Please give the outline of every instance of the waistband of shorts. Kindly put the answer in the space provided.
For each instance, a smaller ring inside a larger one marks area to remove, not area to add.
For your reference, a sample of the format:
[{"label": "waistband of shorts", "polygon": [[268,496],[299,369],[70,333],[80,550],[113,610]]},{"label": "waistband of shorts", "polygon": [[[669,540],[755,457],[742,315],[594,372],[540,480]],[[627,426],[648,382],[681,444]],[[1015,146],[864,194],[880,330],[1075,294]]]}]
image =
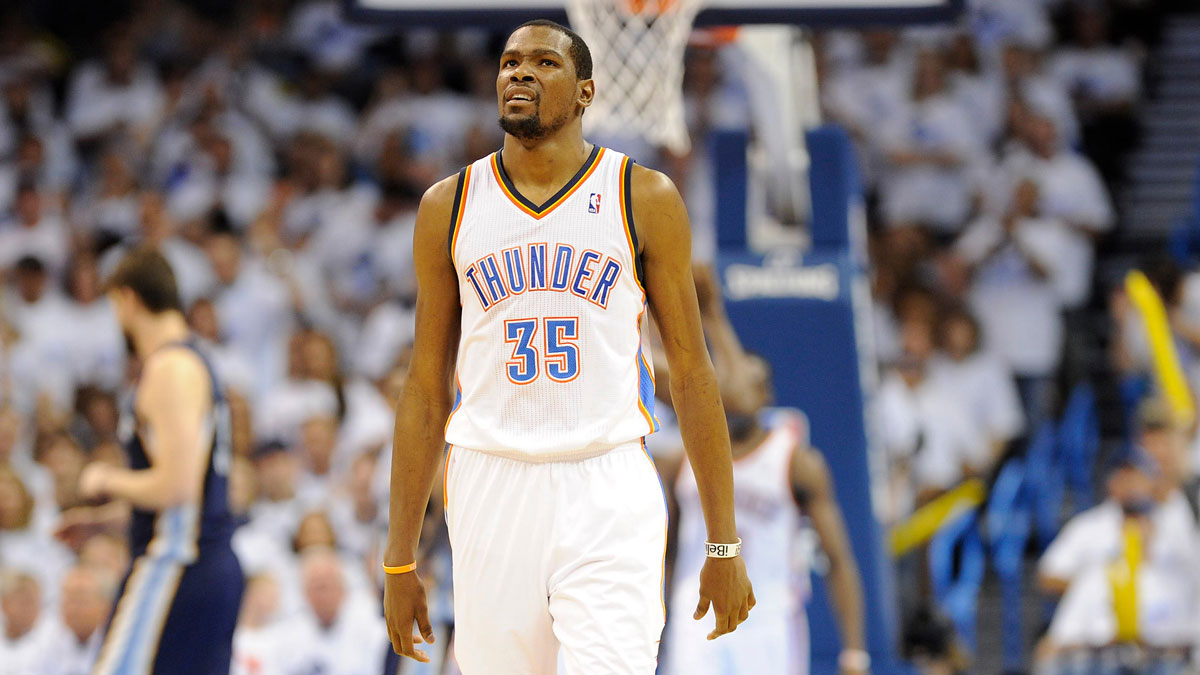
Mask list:
[{"label": "waistband of shorts", "polygon": [[582,449],[542,453],[532,453],[506,449],[479,449],[456,445],[451,445],[455,451],[462,450],[528,464],[564,463],[585,461],[603,456],[627,452],[643,452],[644,444],[643,437],[618,444],[595,444]]}]

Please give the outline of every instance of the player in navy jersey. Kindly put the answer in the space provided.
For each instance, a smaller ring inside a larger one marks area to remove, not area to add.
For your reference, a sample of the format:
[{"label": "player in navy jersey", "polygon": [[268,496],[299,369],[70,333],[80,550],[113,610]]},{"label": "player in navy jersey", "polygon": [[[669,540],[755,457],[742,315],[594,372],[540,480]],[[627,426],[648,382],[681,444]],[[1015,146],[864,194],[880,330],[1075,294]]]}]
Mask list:
[{"label": "player in navy jersey", "polygon": [[126,576],[93,673],[98,675],[154,672],[171,675],[228,673],[232,640],[243,588],[243,575],[230,543],[235,524],[228,504],[227,475],[231,457],[230,423],[227,405],[208,359],[197,349],[182,313],[174,276],[166,259],[153,248],[137,248],[123,259],[110,279],[108,294],[120,323],[142,366],[133,397],[133,409],[123,437],[130,468],[93,462],[80,476],[80,493],[86,498],[109,498],[114,505],[68,515],[60,533],[65,539],[95,524],[124,502],[131,509],[130,530],[131,569]]}]

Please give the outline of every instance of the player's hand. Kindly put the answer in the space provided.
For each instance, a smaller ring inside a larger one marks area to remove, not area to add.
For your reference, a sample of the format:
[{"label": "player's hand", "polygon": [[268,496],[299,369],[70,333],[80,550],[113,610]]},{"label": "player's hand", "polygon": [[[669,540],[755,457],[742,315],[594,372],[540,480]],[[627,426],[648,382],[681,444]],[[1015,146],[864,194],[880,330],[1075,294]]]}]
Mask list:
[{"label": "player's hand", "polygon": [[86,466],[80,474],[79,483],[79,492],[81,497],[87,500],[96,499],[104,496],[106,482],[112,468],[109,464],[101,462],[92,462]]},{"label": "player's hand", "polygon": [[[415,648],[414,645],[422,642],[432,644],[435,640],[428,614],[425,590],[420,578],[414,571],[401,574],[389,574],[385,576],[384,591],[384,604],[385,616],[389,637],[395,652],[400,655],[409,657],[425,664],[431,661],[424,651]],[[413,633],[414,621],[420,633]]]},{"label": "player's hand", "polygon": [[731,558],[707,558],[700,574],[700,596],[694,619],[699,620],[706,615],[711,604],[715,617],[715,629],[706,637],[710,640],[734,631],[738,625],[746,620],[749,612],[756,603],[751,583],[748,578],[744,561],[741,556]]},{"label": "player's hand", "polygon": [[52,534],[74,551],[79,552],[84,544],[91,536],[108,529],[110,519],[103,509],[96,507],[80,506],[64,511]]}]

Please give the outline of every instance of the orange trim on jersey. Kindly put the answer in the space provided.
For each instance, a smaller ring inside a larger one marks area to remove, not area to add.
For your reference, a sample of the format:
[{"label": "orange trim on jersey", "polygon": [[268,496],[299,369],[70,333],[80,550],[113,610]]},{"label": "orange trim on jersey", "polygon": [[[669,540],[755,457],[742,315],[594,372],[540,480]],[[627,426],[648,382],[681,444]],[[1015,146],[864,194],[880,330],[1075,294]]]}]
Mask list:
[{"label": "orange trim on jersey", "polygon": [[638,406],[641,413],[649,425],[651,430],[653,430],[655,425],[652,417],[645,405],[641,402],[639,394]]},{"label": "orange trim on jersey", "polygon": [[497,184],[510,201],[523,212],[537,220],[541,219],[553,211],[567,199],[576,192],[581,185],[595,172],[606,149],[601,147],[581,175],[577,177],[561,195],[551,203],[544,204],[539,209],[535,209],[524,203],[515,192],[515,188],[510,189],[501,175],[501,168],[499,164],[500,152],[494,153],[491,159],[492,172]]},{"label": "orange trim on jersey", "polygon": [[627,194],[624,177],[631,159],[627,156],[622,159],[619,183],[619,205],[626,238],[635,272],[634,277],[635,282],[645,297],[645,290],[637,274],[638,254],[634,243],[630,218],[632,211],[630,202],[631,196]]},{"label": "orange trim on jersey", "polygon": [[458,373],[456,371],[455,376],[457,401],[456,401],[457,405],[452,409],[447,418],[444,428],[444,434],[446,433],[453,417],[462,406],[462,388]]},{"label": "orange trim on jersey", "polygon": [[472,165],[468,165],[465,170],[461,195],[459,196],[454,205],[456,212],[453,216],[453,233],[450,245],[452,261],[456,260],[456,247],[465,210],[465,206],[470,185],[472,168]]},{"label": "orange trim on jersey", "polygon": [[443,513],[444,517],[448,517],[448,472],[450,457],[454,448],[454,444],[448,444],[443,469]]}]

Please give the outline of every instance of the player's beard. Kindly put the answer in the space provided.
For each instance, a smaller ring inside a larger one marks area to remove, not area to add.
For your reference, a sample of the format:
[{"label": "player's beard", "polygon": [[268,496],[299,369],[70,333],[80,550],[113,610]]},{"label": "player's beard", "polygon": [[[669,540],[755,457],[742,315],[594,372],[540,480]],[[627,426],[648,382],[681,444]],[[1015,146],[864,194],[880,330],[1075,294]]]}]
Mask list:
[{"label": "player's beard", "polygon": [[543,124],[539,105],[532,114],[507,116],[502,114],[498,124],[504,132],[520,140],[527,140],[534,141],[542,139],[561,129],[568,122],[568,115],[565,114],[547,124]]}]

